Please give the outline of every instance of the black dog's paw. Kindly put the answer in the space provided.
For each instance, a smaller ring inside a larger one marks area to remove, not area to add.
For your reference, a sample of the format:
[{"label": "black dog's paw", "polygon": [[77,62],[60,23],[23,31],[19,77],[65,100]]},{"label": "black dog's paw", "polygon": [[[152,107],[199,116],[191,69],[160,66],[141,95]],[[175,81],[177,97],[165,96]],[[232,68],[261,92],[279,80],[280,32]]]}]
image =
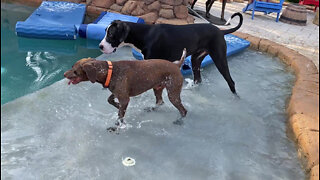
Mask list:
[{"label": "black dog's paw", "polygon": [[236,93],[234,93],[235,98],[237,99],[241,99],[239,95]]},{"label": "black dog's paw", "polygon": [[173,122],[173,124],[178,125],[183,125],[184,123],[182,119],[182,118],[178,119],[177,120]]}]

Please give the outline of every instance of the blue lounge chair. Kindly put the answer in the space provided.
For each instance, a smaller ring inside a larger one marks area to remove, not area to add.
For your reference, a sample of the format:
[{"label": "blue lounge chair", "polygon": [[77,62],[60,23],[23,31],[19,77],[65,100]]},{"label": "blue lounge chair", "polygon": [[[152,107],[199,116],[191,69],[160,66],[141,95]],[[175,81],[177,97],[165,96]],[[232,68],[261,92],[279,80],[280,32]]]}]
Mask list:
[{"label": "blue lounge chair", "polygon": [[280,13],[281,12],[284,0],[280,0],[280,2],[278,3],[269,2],[265,2],[254,0],[253,1],[253,2],[249,4],[244,8],[243,7],[243,12],[252,10],[252,19],[254,19],[254,13],[255,11],[264,12],[266,14],[267,14],[271,13],[276,12],[277,14],[276,22],[278,22]]}]

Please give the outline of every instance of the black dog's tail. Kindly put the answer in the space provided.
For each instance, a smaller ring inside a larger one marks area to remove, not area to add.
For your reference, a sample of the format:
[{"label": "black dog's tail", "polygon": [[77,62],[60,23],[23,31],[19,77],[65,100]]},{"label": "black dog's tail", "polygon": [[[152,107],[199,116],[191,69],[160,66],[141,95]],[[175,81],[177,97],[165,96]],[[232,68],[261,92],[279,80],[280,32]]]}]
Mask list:
[{"label": "black dog's tail", "polygon": [[224,35],[235,32],[237,30],[240,28],[243,22],[243,17],[241,13],[237,12],[236,14],[235,12],[227,22],[226,24],[230,24],[229,23],[231,20],[232,19],[236,16],[239,16],[240,20],[239,24],[235,27],[227,30],[223,30],[221,31],[225,34]]}]

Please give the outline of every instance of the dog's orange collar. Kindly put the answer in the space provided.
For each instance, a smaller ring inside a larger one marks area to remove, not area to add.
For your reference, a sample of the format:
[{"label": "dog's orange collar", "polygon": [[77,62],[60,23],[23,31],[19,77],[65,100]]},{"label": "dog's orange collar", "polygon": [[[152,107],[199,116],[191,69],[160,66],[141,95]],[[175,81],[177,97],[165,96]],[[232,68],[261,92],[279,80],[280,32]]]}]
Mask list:
[{"label": "dog's orange collar", "polygon": [[108,87],[110,83],[111,77],[112,76],[113,66],[111,61],[107,61],[108,65],[108,69],[107,76],[105,83],[105,87]]}]

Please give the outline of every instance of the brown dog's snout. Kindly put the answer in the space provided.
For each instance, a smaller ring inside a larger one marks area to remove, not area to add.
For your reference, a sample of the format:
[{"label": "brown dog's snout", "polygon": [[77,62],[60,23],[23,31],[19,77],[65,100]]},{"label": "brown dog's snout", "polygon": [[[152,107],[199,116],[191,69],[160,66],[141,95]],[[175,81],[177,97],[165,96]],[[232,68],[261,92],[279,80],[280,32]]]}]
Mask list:
[{"label": "brown dog's snout", "polygon": [[69,70],[64,73],[64,77],[69,79],[74,77],[74,72],[73,74],[71,70]]}]

